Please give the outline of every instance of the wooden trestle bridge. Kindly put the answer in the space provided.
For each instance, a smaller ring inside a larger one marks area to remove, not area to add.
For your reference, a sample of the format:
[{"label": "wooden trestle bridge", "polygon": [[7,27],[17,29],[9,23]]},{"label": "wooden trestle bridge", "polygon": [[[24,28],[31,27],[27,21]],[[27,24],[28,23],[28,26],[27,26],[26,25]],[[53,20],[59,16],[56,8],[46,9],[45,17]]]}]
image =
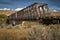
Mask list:
[{"label": "wooden trestle bridge", "polygon": [[44,24],[49,24],[54,23],[52,24],[58,23],[59,25],[60,21],[60,16],[52,16],[50,11],[49,13],[49,11],[48,4],[46,3],[34,3],[21,10],[12,14],[8,16],[7,20],[8,24],[16,23],[16,22],[20,21],[24,21],[29,20],[27,21],[31,20],[29,21],[34,20],[40,22]]}]

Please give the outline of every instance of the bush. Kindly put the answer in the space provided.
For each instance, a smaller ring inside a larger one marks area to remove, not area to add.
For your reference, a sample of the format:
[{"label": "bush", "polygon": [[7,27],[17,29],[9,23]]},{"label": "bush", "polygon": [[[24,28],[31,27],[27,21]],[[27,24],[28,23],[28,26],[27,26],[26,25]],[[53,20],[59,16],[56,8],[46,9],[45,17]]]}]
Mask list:
[{"label": "bush", "polygon": [[4,14],[0,14],[0,25],[3,24],[5,24],[7,19],[7,16]]}]

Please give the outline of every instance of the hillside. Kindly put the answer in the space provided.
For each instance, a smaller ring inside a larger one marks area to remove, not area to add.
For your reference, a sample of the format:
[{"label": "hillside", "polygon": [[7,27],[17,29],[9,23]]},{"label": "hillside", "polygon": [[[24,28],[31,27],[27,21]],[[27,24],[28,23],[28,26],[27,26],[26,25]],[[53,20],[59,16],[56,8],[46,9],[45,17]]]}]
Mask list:
[{"label": "hillside", "polygon": [[6,14],[7,16],[15,12],[14,10],[0,10],[0,14]]},{"label": "hillside", "polygon": [[[11,14],[17,12],[13,10],[0,10],[0,14],[4,14],[8,16],[11,15]],[[49,11],[50,14],[46,14],[49,15],[51,14],[51,16],[60,16],[60,12]],[[45,13],[47,13],[46,11]]]},{"label": "hillside", "polygon": [[51,15],[54,16],[60,16],[60,12],[51,12]]}]

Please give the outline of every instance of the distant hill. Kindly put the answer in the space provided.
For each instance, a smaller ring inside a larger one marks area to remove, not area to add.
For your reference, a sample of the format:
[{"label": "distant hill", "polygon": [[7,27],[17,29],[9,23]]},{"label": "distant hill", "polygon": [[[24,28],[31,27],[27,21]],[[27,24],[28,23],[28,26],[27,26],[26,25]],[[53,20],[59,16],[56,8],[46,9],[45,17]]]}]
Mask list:
[{"label": "distant hill", "polygon": [[[8,16],[12,14],[13,13],[18,12],[14,10],[0,10],[0,14],[4,14]],[[48,12],[50,12],[52,16],[60,16],[60,12],[50,11]]]},{"label": "distant hill", "polygon": [[0,14],[4,14],[8,16],[16,11],[12,10],[0,10]]},{"label": "distant hill", "polygon": [[54,16],[60,16],[60,12],[51,12],[51,15]]}]

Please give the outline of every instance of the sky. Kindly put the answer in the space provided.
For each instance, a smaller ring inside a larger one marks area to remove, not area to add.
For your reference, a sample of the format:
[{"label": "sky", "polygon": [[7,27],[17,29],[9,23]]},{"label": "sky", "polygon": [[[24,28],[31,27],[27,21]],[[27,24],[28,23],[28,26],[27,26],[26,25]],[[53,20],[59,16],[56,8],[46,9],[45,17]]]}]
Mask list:
[{"label": "sky", "polygon": [[60,0],[0,0],[0,9],[4,9],[2,8],[7,9],[20,9],[21,7],[21,9],[25,7],[30,5],[35,2],[44,3],[48,3],[49,9],[54,10],[60,11]]}]

